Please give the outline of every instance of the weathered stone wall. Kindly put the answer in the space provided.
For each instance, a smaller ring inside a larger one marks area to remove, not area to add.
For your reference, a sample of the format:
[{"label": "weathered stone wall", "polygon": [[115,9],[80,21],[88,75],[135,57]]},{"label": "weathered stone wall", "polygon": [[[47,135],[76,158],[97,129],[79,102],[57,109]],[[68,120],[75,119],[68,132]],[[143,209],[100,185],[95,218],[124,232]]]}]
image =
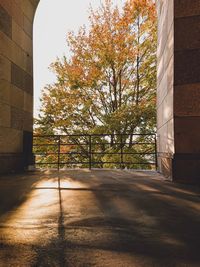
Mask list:
[{"label": "weathered stone wall", "polygon": [[157,56],[158,60],[157,75],[157,123],[158,145],[158,161],[159,171],[163,173],[168,177],[171,178],[172,160],[174,152],[174,119],[173,108],[174,69],[174,5],[173,0],[161,0],[157,1],[158,19],[158,45]]},{"label": "weathered stone wall", "polygon": [[24,160],[27,161],[27,155],[24,154],[27,150],[26,143],[28,138],[31,138],[33,115],[33,60],[32,37],[33,18],[38,1],[28,0],[0,0],[0,172],[16,170],[24,168]]}]

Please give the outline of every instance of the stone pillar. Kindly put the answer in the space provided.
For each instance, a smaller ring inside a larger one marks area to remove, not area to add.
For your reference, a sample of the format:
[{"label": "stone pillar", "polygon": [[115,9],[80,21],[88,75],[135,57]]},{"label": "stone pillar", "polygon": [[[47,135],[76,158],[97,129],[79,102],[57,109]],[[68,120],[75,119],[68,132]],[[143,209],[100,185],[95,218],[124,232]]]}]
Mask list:
[{"label": "stone pillar", "polygon": [[174,148],[174,113],[173,109],[174,87],[174,24],[174,9],[173,0],[157,0],[158,20],[158,43],[157,56],[158,60],[157,65],[157,120],[158,148],[158,161],[159,171],[167,177],[171,178],[172,174],[172,159],[175,151]]},{"label": "stone pillar", "polygon": [[174,77],[174,127],[175,149],[175,153],[173,161],[173,176],[174,180],[182,180],[186,182],[195,182],[200,183],[200,0],[175,0],[174,7],[174,14],[175,18],[174,23],[174,70],[175,68]]},{"label": "stone pillar", "polygon": [[159,170],[174,181],[183,181],[189,183],[200,183],[200,69],[199,65],[200,59],[200,0],[163,0],[158,3],[159,24],[158,45],[158,99],[157,104],[158,116],[158,146]]},{"label": "stone pillar", "polygon": [[25,0],[21,1],[17,0],[0,0],[0,173],[21,170],[25,168],[30,162],[30,149],[27,149],[27,137],[28,135],[31,143],[32,130],[33,124],[33,61],[32,36],[32,31],[34,14],[39,1],[35,0]]}]

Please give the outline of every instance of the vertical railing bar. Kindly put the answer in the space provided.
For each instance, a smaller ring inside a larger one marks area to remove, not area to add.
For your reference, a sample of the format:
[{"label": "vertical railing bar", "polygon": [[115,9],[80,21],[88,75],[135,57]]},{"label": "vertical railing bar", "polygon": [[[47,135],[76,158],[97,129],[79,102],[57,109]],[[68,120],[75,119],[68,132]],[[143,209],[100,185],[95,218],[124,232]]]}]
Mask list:
[{"label": "vertical railing bar", "polygon": [[92,138],[90,134],[89,136],[89,170],[91,170],[92,166],[92,145],[91,138]]},{"label": "vertical railing bar", "polygon": [[123,169],[123,143],[122,145],[123,140],[122,133],[120,136],[120,169]]},{"label": "vertical railing bar", "polygon": [[57,169],[59,172],[60,168],[60,145],[61,141],[61,137],[59,134],[58,139],[58,162]]},{"label": "vertical railing bar", "polygon": [[[57,147],[57,151],[55,151],[55,157],[57,153],[57,163],[55,161],[51,163],[50,162],[46,164],[57,164],[57,168],[59,171],[62,161],[61,154],[62,156],[61,148],[62,142],[65,142],[65,140],[63,141],[61,137],[65,135],[55,135],[54,138],[55,141],[56,139]],[[120,138],[119,145],[120,143],[120,150],[118,150],[119,156],[120,156],[120,160],[118,160],[117,164],[120,164],[120,168],[123,169],[125,166],[124,160],[125,162],[124,155],[125,151],[124,150],[124,144],[126,144],[126,138],[124,142],[124,139],[126,135],[122,134],[118,134],[118,138]],[[92,142],[92,137],[97,135],[87,135],[89,139],[87,140],[89,141],[88,144],[88,166],[91,171],[93,164],[94,166],[94,161],[92,147],[93,143]],[[155,151],[153,152],[155,160],[152,162],[155,167],[156,171],[158,169],[158,165],[157,140],[157,136],[158,135],[154,134],[152,142],[152,145],[154,145],[154,149]],[[45,137],[45,138],[49,137],[44,135],[42,136],[34,136],[34,138],[41,137]],[[106,134],[111,137],[110,144],[112,141],[112,134]],[[34,139],[34,144],[36,141],[36,144],[32,147],[37,146],[37,140],[35,141]],[[107,136],[104,134],[100,135],[100,134],[96,136]],[[138,136],[141,136],[141,134],[138,134]],[[95,153],[95,149],[94,147],[94,151]],[[79,136],[84,136],[82,135],[81,135]],[[154,144],[153,142],[154,139]]]}]

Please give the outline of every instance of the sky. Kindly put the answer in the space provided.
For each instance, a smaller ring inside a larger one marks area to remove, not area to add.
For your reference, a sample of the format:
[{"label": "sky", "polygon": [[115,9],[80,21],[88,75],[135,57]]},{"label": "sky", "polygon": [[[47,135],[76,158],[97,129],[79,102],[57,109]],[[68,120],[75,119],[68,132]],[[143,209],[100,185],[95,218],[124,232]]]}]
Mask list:
[{"label": "sky", "polygon": [[[41,90],[45,87],[45,85],[53,83],[55,80],[55,76],[53,72],[49,69],[50,64],[55,61],[57,57],[62,58],[64,55],[69,56],[69,51],[67,47],[66,40],[66,35],[68,31],[73,31],[77,32],[80,26],[85,24],[87,28],[88,22],[88,11],[90,3],[94,9],[98,7],[103,0],[40,0],[36,13],[34,21],[33,49],[34,55],[34,116],[37,117],[40,105],[39,99],[41,94]],[[113,0],[113,3],[122,6],[125,0]]]}]

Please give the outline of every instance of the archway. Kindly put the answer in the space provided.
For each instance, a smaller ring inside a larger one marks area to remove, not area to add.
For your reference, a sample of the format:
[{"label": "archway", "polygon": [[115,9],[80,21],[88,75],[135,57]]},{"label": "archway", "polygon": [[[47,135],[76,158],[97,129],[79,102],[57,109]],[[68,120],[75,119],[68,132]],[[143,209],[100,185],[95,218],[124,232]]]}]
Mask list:
[{"label": "archway", "polygon": [[[200,164],[199,165],[200,157],[199,124],[200,119],[199,102],[199,85],[200,81],[199,74],[200,43],[197,38],[199,31],[197,26],[200,22],[200,9],[198,1],[193,1],[185,0],[181,1],[175,0],[161,0],[157,1],[158,15],[158,91],[157,95],[158,103],[158,113],[157,117],[158,125],[158,148],[159,170],[168,177],[177,180],[183,180],[189,182],[199,182]],[[35,11],[39,0],[30,0],[17,2],[10,0],[6,1],[0,0],[0,33],[1,37],[0,46],[1,53],[0,60],[0,76],[1,82],[0,103],[0,172],[16,171],[22,169],[32,162],[32,103],[33,99],[32,46],[32,25]]]}]

